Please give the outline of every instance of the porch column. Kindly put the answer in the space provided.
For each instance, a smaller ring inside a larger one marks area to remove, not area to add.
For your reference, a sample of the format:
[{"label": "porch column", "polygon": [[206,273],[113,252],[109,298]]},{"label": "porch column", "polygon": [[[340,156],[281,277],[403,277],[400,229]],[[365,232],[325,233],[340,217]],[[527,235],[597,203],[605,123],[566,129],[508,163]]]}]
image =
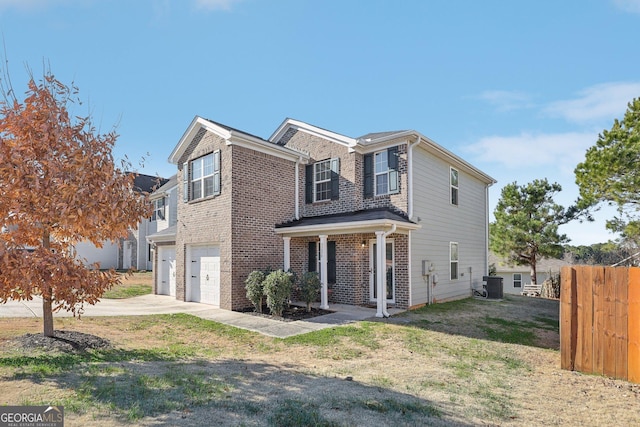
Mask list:
[{"label": "porch column", "polygon": [[328,256],[327,241],[328,235],[319,235],[320,243],[320,265],[321,289],[321,300],[320,309],[328,309],[328,271],[327,266]]},{"label": "porch column", "polygon": [[386,295],[386,244],[385,231],[376,231],[376,252],[374,255],[376,258],[376,292],[377,296],[376,300],[377,304],[377,310],[376,317],[382,318],[388,316],[387,312]]},{"label": "porch column", "polygon": [[290,245],[291,237],[283,237],[284,243],[284,259],[283,270],[286,272],[290,270]]}]

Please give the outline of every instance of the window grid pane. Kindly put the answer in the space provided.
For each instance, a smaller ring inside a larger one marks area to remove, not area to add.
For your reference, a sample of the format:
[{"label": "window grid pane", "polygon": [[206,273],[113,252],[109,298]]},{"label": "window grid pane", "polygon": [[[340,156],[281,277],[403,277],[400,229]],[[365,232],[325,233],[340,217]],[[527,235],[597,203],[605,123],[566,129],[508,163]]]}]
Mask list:
[{"label": "window grid pane", "polygon": [[328,200],[331,198],[331,187],[330,183],[331,177],[331,160],[327,160],[314,164],[315,201],[319,201]]}]

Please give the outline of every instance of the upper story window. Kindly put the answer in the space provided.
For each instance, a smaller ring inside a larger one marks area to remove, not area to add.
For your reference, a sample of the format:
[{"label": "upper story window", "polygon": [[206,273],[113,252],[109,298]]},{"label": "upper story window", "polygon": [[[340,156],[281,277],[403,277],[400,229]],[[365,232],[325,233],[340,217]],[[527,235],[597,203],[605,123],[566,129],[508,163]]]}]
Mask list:
[{"label": "upper story window", "polygon": [[450,242],[450,280],[454,280],[458,279],[458,266],[459,262],[458,243],[456,242]]},{"label": "upper story window", "polygon": [[373,197],[373,195],[381,195],[399,193],[398,154],[398,146],[371,154],[364,155],[364,194],[365,198]]},{"label": "upper story window", "polygon": [[317,162],[306,167],[306,203],[321,202],[319,201],[337,200],[339,197],[339,158],[334,158]]},{"label": "upper story window", "polygon": [[450,170],[450,190],[451,204],[457,206],[458,204],[458,189],[459,191],[458,185],[459,181],[458,180],[458,170],[455,169],[451,167]]},{"label": "upper story window", "polygon": [[183,165],[183,199],[186,201],[204,198],[220,194],[220,150],[214,152],[191,161]]},{"label": "upper story window", "polygon": [[165,213],[166,206],[165,199],[166,198],[162,197],[153,201],[153,211],[151,220],[154,221],[160,220],[164,220],[166,218]]}]

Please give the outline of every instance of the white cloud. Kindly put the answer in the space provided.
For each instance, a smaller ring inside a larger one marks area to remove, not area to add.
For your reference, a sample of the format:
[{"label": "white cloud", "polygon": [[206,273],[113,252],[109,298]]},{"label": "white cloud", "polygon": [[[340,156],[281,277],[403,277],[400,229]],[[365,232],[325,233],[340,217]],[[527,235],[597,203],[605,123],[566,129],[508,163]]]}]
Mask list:
[{"label": "white cloud", "polygon": [[605,120],[611,121],[615,118],[622,118],[629,102],[634,98],[640,96],[640,83],[636,82],[615,82],[595,85],[585,89],[578,93],[578,97],[574,99],[564,100],[554,102],[545,108],[545,112],[553,116],[559,116],[571,122],[582,123]]},{"label": "white cloud", "polygon": [[613,0],[614,5],[618,7],[620,9],[627,12],[636,13],[640,14],[640,0]]},{"label": "white cloud", "polygon": [[474,156],[476,162],[491,163],[497,163],[510,170],[521,169],[524,164],[528,167],[545,168],[553,168],[565,174],[572,174],[576,165],[583,160],[586,149],[593,145],[597,139],[597,132],[573,132],[549,134],[533,134],[524,132],[519,135],[511,136],[490,136],[482,138],[477,142],[466,147],[465,151]]},{"label": "white cloud", "polygon": [[241,1],[242,0],[195,0],[195,7],[198,9],[210,11],[213,10],[231,10],[232,5]]},{"label": "white cloud", "polygon": [[498,90],[491,90],[485,91],[479,97],[495,107],[499,111],[511,111],[519,109],[528,108],[533,106],[529,95],[523,92]]}]

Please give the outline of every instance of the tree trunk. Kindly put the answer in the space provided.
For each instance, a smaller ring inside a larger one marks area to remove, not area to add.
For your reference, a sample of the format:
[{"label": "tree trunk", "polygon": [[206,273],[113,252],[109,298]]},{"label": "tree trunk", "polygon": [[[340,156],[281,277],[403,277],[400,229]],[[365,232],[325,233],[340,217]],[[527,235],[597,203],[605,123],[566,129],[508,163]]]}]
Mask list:
[{"label": "tree trunk", "polygon": [[[52,310],[52,297],[53,299],[51,288],[45,284],[45,289],[42,290],[43,306],[43,332],[44,336],[49,337],[53,337],[54,335],[53,317]],[[43,231],[43,236],[42,243],[44,248],[48,250],[50,247],[50,235],[48,230]]]},{"label": "tree trunk", "polygon": [[535,255],[533,255],[530,259],[530,263],[531,271],[530,269],[531,279],[531,284],[533,285],[537,285],[537,272],[536,265],[537,261]]},{"label": "tree trunk", "polygon": [[44,327],[43,332],[44,336],[49,337],[54,337],[54,330],[52,310],[52,305],[51,298],[47,298],[43,297],[43,323]]}]

